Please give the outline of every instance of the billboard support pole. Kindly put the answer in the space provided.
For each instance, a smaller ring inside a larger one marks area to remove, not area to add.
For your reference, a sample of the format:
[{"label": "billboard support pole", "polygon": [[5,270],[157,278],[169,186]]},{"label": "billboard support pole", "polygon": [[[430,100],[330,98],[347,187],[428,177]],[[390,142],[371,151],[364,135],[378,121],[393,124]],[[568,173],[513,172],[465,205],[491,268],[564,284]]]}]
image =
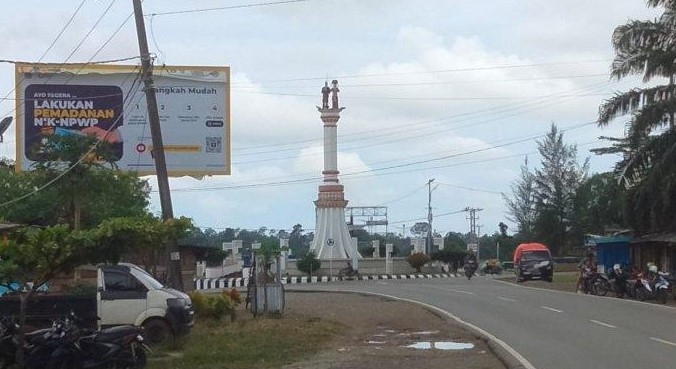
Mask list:
[{"label": "billboard support pole", "polygon": [[[153,82],[151,60],[149,52],[143,15],[141,0],[133,0],[135,18],[142,68],[142,75],[148,110],[148,115],[153,147],[151,152],[155,163],[162,214],[162,219],[166,221],[173,218],[173,213],[164,148],[163,144],[156,97]],[[179,290],[183,290],[180,256],[176,240],[169,240],[167,247],[169,254],[167,265],[167,281],[169,286]]]}]

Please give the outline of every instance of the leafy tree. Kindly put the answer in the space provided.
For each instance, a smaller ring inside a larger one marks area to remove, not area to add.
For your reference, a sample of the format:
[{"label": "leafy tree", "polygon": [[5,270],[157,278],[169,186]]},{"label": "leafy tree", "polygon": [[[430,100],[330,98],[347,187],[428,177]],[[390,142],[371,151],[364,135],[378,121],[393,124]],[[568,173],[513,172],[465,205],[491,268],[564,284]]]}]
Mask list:
[{"label": "leafy tree", "polygon": [[676,107],[676,98],[674,94],[674,76],[676,69],[673,62],[676,57],[676,2],[669,0],[647,0],[648,7],[662,7],[665,12],[654,20],[642,21],[632,20],[616,28],[612,36],[612,41],[616,55],[611,67],[611,76],[620,79],[633,75],[642,75],[645,82],[668,80],[667,84],[651,84],[647,87],[634,88],[605,101],[600,107],[598,122],[600,126],[608,125],[613,119],[631,113],[625,136],[621,138],[607,138],[613,143],[610,147],[594,150],[598,154],[621,154],[622,158],[615,166],[615,173],[626,189],[624,216],[637,233],[668,232],[676,230],[676,124],[674,114]]},{"label": "leafy tree", "polygon": [[312,251],[308,251],[302,256],[297,261],[297,269],[300,271],[309,275],[310,275],[321,268],[321,262]]},{"label": "leafy tree", "polygon": [[583,239],[573,240],[570,236],[570,229],[574,215],[575,194],[577,189],[586,178],[588,169],[588,159],[581,167],[577,161],[577,146],[563,143],[563,133],[559,131],[553,123],[550,131],[542,141],[538,141],[538,150],[541,156],[541,168],[535,170],[534,177],[534,202],[536,213],[535,230],[535,238],[548,244],[555,255],[564,252],[574,244],[581,244]]},{"label": "leafy tree", "polygon": [[464,258],[467,254],[467,251],[460,249],[456,247],[449,246],[445,246],[443,249],[436,252],[431,255],[431,260],[437,260],[447,264],[451,265],[451,270],[455,273],[459,267]]},{"label": "leafy tree", "polygon": [[[164,221],[154,216],[146,215],[141,217],[127,218],[111,218],[101,223],[98,228],[102,232],[109,234],[123,234],[111,240],[115,242],[120,242],[127,246],[130,251],[129,257],[140,262],[148,272],[157,277],[157,268],[160,261],[166,257],[166,246],[168,241],[184,238],[193,227],[191,219],[185,217],[175,218]],[[117,254],[119,259],[122,255],[115,248],[116,244],[110,244],[111,252]]]},{"label": "leafy tree", "polygon": [[456,250],[462,250],[467,251],[467,243],[464,237],[461,233],[453,232],[448,232],[444,238],[444,242],[445,248]]},{"label": "leafy tree", "polygon": [[523,164],[520,168],[520,178],[511,186],[512,194],[510,198],[503,193],[503,199],[506,203],[508,211],[508,219],[517,225],[518,233],[527,238],[532,238],[533,234],[533,229],[535,221],[535,176],[529,171],[528,164],[528,158],[526,157]]},{"label": "leafy tree", "polygon": [[[86,154],[92,149],[90,154],[102,159],[108,156],[105,143],[96,144],[96,139],[89,137],[67,137],[51,136],[43,146],[41,161],[36,163],[34,170],[26,172],[17,172],[12,164],[0,166],[0,204],[4,204],[0,209],[0,217],[19,223],[39,225],[52,225],[60,223],[68,223],[75,228],[88,228],[97,226],[102,220],[113,217],[140,216],[146,213],[150,188],[145,180],[140,180],[136,175],[112,170],[111,158],[103,162],[92,160]],[[41,190],[29,196],[36,188]]]},{"label": "leafy tree", "polygon": [[577,189],[575,201],[575,218],[576,224],[575,229],[579,236],[586,234],[603,234],[607,228],[621,228],[624,224],[622,211],[624,192],[611,172],[606,172],[593,175],[588,179]]},{"label": "leafy tree", "polygon": [[409,256],[408,255],[407,260],[410,266],[414,268],[416,271],[416,273],[421,273],[421,268],[430,261],[430,257],[427,255],[423,253],[415,253]]},{"label": "leafy tree", "polygon": [[306,244],[306,240],[303,234],[304,231],[301,224],[297,224],[293,226],[293,227],[291,232],[289,236],[289,245],[292,255],[303,255],[309,249],[309,245]]}]

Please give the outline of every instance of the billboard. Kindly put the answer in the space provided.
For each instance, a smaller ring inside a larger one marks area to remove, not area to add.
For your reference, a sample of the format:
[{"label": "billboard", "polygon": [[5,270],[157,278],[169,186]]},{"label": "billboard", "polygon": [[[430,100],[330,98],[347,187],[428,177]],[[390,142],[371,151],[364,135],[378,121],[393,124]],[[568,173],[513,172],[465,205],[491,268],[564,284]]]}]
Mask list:
[{"label": "billboard", "polygon": [[[48,135],[93,135],[112,144],[117,168],[145,175],[156,174],[152,154],[153,149],[143,82],[140,76],[140,66],[63,64],[37,64],[17,63],[16,68],[16,162],[21,170],[30,170],[40,157],[40,145]],[[230,175],[230,67],[158,66],[152,69],[168,172],[170,176]]]}]

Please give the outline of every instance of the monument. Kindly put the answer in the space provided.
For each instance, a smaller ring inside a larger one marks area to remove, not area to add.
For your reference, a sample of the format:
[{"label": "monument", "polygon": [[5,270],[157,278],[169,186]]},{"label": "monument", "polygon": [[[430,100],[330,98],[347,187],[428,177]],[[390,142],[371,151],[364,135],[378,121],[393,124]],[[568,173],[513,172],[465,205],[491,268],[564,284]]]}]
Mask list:
[{"label": "monument", "polygon": [[338,80],[333,80],[330,88],[327,81],[321,90],[322,98],[321,107],[317,107],[324,127],[324,158],[323,183],[318,186],[318,199],[314,201],[316,208],[316,223],[314,239],[311,248],[320,260],[336,260],[357,259],[361,258],[349,233],[345,219],[345,208],[348,202],[344,197],[344,187],[339,183],[338,176],[339,172],[337,168],[337,124],[340,118],[340,114],[344,107],[339,107],[338,92]]}]

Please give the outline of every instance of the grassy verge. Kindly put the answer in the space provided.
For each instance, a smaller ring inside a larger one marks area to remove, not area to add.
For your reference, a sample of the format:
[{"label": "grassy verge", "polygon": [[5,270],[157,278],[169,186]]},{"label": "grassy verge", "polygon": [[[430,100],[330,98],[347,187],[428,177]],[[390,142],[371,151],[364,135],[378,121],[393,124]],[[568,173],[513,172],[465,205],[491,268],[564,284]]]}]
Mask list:
[{"label": "grassy verge", "polygon": [[235,321],[231,323],[213,321],[201,321],[197,323],[190,335],[179,342],[181,348],[179,353],[173,352],[168,348],[160,349],[149,361],[147,369],[204,369],[227,368],[237,369],[256,368],[274,368],[299,361],[321,350],[327,342],[343,331],[344,327],[337,323],[320,320],[285,316],[278,318],[261,318]]},{"label": "grassy verge", "polygon": [[[553,282],[549,282],[538,280],[530,280],[525,282],[519,283],[525,286],[558,290],[560,291],[575,292],[575,289],[578,276],[577,274],[562,274],[554,273]],[[503,280],[516,284],[516,278],[513,276],[503,279]]]}]

